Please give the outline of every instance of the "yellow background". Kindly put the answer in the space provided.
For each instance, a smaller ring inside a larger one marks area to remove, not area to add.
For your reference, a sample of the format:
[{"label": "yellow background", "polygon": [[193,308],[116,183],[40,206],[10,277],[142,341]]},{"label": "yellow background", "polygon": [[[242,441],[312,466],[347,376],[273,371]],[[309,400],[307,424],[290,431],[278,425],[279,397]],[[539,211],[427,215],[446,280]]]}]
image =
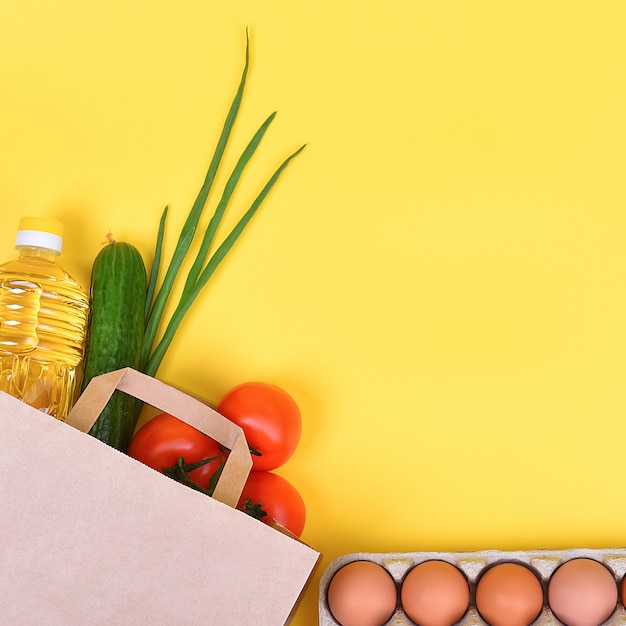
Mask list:
[{"label": "yellow background", "polygon": [[358,2],[153,1],[0,0],[0,250],[11,259],[18,217],[29,214],[56,216],[66,224],[65,250],[59,262],[84,284],[107,231],[136,245],[150,263],[161,209],[170,204],[166,255],[170,252],[202,181],[243,66],[245,27],[251,30],[251,70],[241,113],[226,160],[227,172],[259,124],[275,108],[279,114],[251,166],[229,214],[229,224],[240,215],[281,160],[306,141],[308,148],[291,166],[186,319],[158,377],[212,403],[238,382],[255,378],[284,386],[300,404],[304,421],[303,439],[295,456],[279,471],[303,493],[309,511],[304,539],[324,555],[293,622],[298,626],[317,624],[317,583],[324,568],[337,556],[351,552],[623,546],[625,541],[624,440],[626,433],[626,188],[624,181],[626,145],[626,4],[620,0],[525,1],[473,0]]}]

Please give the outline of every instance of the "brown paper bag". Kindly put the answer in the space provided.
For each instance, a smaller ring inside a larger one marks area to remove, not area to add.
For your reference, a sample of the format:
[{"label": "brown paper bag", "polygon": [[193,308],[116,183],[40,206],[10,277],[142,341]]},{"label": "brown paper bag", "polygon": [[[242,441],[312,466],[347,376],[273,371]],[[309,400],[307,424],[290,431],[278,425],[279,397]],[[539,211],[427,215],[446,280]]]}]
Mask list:
[{"label": "brown paper bag", "polygon": [[[0,392],[0,623],[21,626],[79,626],[98,625],[281,626],[288,623],[293,609],[320,556],[313,549],[233,508],[252,464],[242,430],[206,405],[175,389],[129,368],[94,378],[76,404],[66,424]],[[116,387],[190,423],[232,450],[213,499],[182,485],[85,434]]]}]

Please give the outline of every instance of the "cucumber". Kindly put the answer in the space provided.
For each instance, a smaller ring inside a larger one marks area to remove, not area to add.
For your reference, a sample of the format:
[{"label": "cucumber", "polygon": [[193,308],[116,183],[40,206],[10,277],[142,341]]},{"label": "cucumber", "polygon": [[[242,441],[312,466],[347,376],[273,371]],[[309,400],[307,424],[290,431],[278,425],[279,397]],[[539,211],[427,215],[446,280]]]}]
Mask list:
[{"label": "cucumber", "polygon": [[[87,329],[81,391],[96,376],[125,367],[138,368],[145,327],[145,306],[147,287],[146,269],[141,254],[132,244],[115,241],[111,238],[95,259],[92,267],[90,290],[90,311]],[[141,406],[133,397],[116,390],[110,400],[90,431],[91,435],[122,452],[126,452],[134,431]]]}]

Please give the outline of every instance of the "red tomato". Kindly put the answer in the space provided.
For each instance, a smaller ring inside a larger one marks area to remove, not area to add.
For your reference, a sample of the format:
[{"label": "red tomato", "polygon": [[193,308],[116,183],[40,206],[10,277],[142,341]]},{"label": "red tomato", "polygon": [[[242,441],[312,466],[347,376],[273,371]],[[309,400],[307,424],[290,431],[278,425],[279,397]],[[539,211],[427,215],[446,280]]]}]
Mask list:
[{"label": "red tomato", "polygon": [[185,464],[193,463],[205,459],[217,457],[217,459],[189,472],[189,477],[203,488],[208,489],[210,478],[221,464],[222,452],[217,442],[192,426],[173,416],[166,413],[162,413],[145,423],[137,432],[131,441],[128,451],[128,455],[156,470],[161,471],[176,464],[179,457],[183,457]]},{"label": "red tomato", "polygon": [[304,502],[298,490],[282,476],[270,472],[260,471],[251,472],[245,485],[237,507],[241,509],[245,507],[245,503],[248,498],[255,504],[260,504],[262,509],[268,515],[261,520],[267,523],[273,519],[299,537],[304,529],[306,518],[306,510]]},{"label": "red tomato", "polygon": [[291,457],[299,442],[302,430],[301,414],[297,404],[287,392],[275,385],[259,382],[246,382],[235,387],[226,393],[217,407],[218,412],[242,428],[249,446],[253,449],[261,453],[261,457],[253,453],[253,471],[269,471],[280,467]]}]

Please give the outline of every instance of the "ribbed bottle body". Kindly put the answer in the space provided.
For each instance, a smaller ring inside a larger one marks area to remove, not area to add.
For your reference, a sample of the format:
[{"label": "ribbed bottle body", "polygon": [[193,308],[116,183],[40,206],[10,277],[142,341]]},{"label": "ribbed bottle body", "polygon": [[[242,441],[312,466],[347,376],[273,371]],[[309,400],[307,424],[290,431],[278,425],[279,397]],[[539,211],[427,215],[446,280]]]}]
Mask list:
[{"label": "ribbed bottle body", "polygon": [[0,389],[42,411],[64,420],[74,401],[83,355],[89,300],[78,283],[44,254],[31,251],[32,255],[24,254],[15,260],[0,266]]}]

